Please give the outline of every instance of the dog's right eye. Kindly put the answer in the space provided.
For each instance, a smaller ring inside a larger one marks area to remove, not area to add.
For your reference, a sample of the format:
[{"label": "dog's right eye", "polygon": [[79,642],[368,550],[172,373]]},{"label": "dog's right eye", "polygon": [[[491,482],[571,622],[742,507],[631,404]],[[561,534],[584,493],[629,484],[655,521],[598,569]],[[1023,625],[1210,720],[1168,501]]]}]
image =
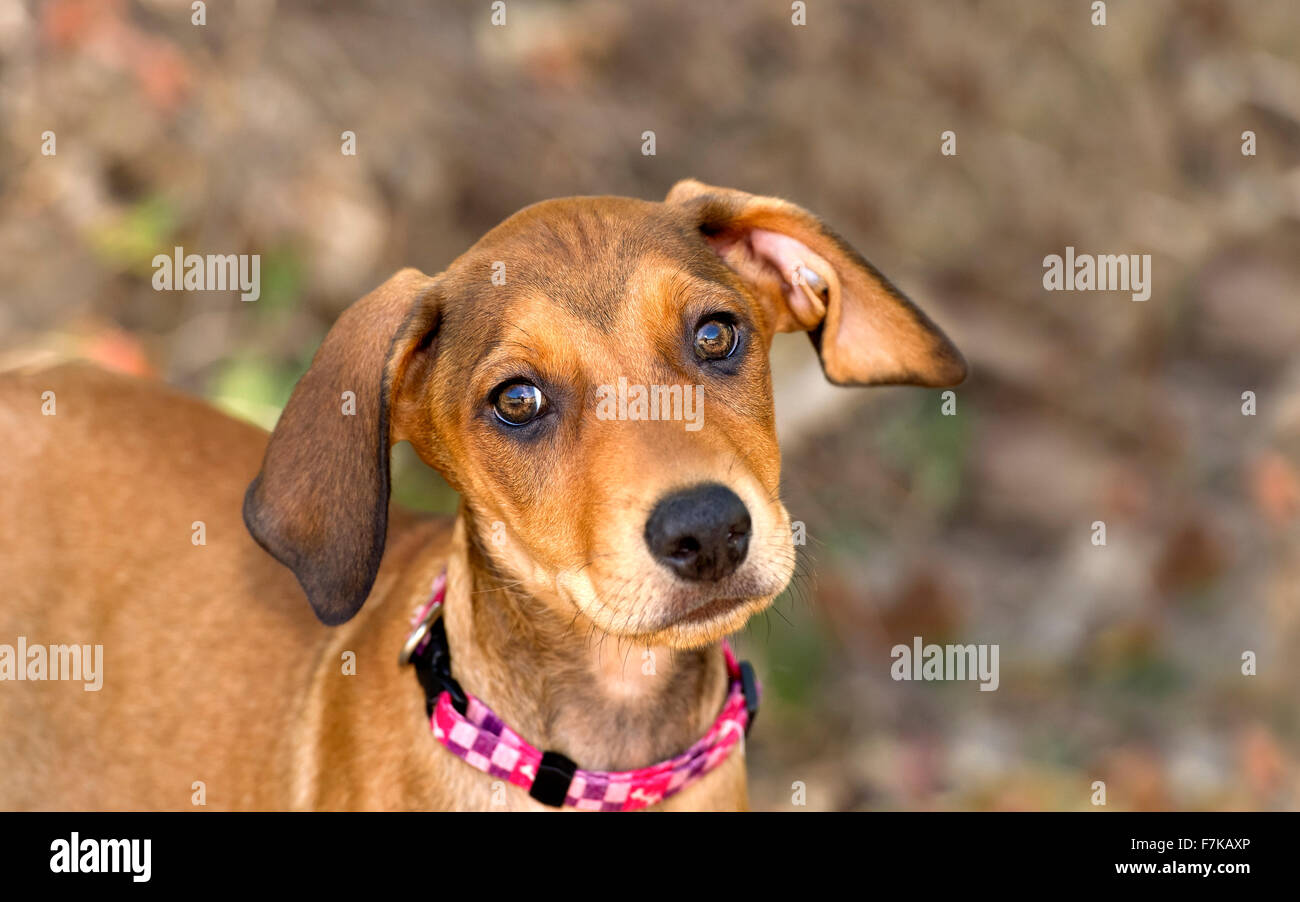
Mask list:
[{"label": "dog's right eye", "polygon": [[697,327],[694,339],[694,351],[697,358],[707,361],[719,361],[730,357],[738,345],[739,331],[730,319],[722,316],[714,316],[702,321]]},{"label": "dog's right eye", "polygon": [[493,403],[496,415],[502,422],[512,426],[522,426],[532,421],[545,412],[548,406],[546,397],[537,386],[525,381],[506,382],[496,390]]}]

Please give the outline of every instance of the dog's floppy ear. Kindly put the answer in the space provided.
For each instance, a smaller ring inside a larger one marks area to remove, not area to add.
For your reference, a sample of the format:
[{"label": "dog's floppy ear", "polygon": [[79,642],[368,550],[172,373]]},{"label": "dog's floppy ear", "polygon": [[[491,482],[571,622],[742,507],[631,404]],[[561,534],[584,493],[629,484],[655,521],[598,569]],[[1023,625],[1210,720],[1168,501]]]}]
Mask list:
[{"label": "dog's floppy ear", "polygon": [[829,381],[842,385],[905,384],[939,387],[955,385],[964,380],[967,366],[960,352],[935,324],[856,251],[807,211],[786,201],[707,185],[689,178],[674,185],[665,202],[684,208],[708,243],[765,307],[775,331],[808,331]]},{"label": "dog's floppy ear", "polygon": [[320,621],[333,626],[353,617],[367,598],[379,568],[387,532],[391,445],[390,408],[414,350],[425,345],[438,322],[433,278],[407,268],[349,307],[326,335],[309,368],[295,388],[269,440],[261,470],[247,490],[243,507],[244,523],[260,545],[295,574]]}]

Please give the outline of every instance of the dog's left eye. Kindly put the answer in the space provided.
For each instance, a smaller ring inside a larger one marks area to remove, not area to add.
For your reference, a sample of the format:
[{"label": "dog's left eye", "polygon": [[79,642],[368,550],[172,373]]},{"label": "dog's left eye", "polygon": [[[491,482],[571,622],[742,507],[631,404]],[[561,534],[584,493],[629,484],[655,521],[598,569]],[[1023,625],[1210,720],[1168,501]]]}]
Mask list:
[{"label": "dog's left eye", "polygon": [[536,385],[522,381],[516,381],[504,384],[496,390],[493,404],[497,418],[510,426],[523,426],[544,413],[548,406],[547,398]]},{"label": "dog's left eye", "polygon": [[694,340],[694,350],[697,357],[704,360],[722,360],[732,355],[738,343],[739,331],[733,323],[721,318],[712,318],[703,322],[697,327]]}]

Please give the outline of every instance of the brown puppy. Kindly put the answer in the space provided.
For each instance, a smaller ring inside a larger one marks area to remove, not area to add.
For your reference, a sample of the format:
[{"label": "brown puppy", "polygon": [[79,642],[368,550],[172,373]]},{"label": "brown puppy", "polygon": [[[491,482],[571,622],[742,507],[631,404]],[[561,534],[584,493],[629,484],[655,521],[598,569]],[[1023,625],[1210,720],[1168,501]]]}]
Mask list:
[{"label": "brown puppy", "polygon": [[[608,196],[541,202],[507,219],[436,278],[406,269],[347,310],[330,332],[270,436],[166,390],[76,367],[0,378],[0,585],[0,643],[103,645],[102,690],[85,692],[79,682],[0,680],[0,808],[189,809],[201,800],[209,808],[520,809],[545,807],[514,786],[503,789],[433,741],[416,679],[395,660],[434,578],[448,570],[445,625],[457,679],[535,747],[563,752],[585,769],[634,769],[677,754],[698,738],[718,714],[728,683],[718,642],[782,592],[795,566],[788,515],[778,499],[779,461],[766,353],[776,331],[809,330],[828,379],[839,384],[956,385],[966,373],[961,356],[937,328],[852,249],[805,210],[782,201],[684,180],[660,204]],[[462,494],[455,525],[388,510],[390,445],[405,439]],[[746,806],[743,748],[659,808],[729,810]],[[656,411],[681,420],[637,418],[636,390],[697,401]],[[191,542],[200,520],[207,544]]]}]

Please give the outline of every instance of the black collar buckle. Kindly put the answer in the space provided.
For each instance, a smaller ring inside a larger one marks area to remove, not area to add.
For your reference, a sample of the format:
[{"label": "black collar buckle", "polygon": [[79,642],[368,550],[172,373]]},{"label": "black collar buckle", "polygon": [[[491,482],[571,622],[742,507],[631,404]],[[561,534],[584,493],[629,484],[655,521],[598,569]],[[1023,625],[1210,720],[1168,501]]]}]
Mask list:
[{"label": "black collar buckle", "polygon": [[417,677],[426,694],[426,715],[431,716],[438,699],[445,690],[450,696],[453,707],[462,715],[467,713],[468,698],[464,690],[451,674],[451,657],[443,619],[439,616],[429,624],[427,638],[423,650],[417,650],[410,659],[416,670]]},{"label": "black collar buckle", "polygon": [[739,662],[740,679],[747,715],[747,721],[745,730],[746,736],[752,728],[759,710],[760,695],[756,677],[752,666],[747,660]]}]

